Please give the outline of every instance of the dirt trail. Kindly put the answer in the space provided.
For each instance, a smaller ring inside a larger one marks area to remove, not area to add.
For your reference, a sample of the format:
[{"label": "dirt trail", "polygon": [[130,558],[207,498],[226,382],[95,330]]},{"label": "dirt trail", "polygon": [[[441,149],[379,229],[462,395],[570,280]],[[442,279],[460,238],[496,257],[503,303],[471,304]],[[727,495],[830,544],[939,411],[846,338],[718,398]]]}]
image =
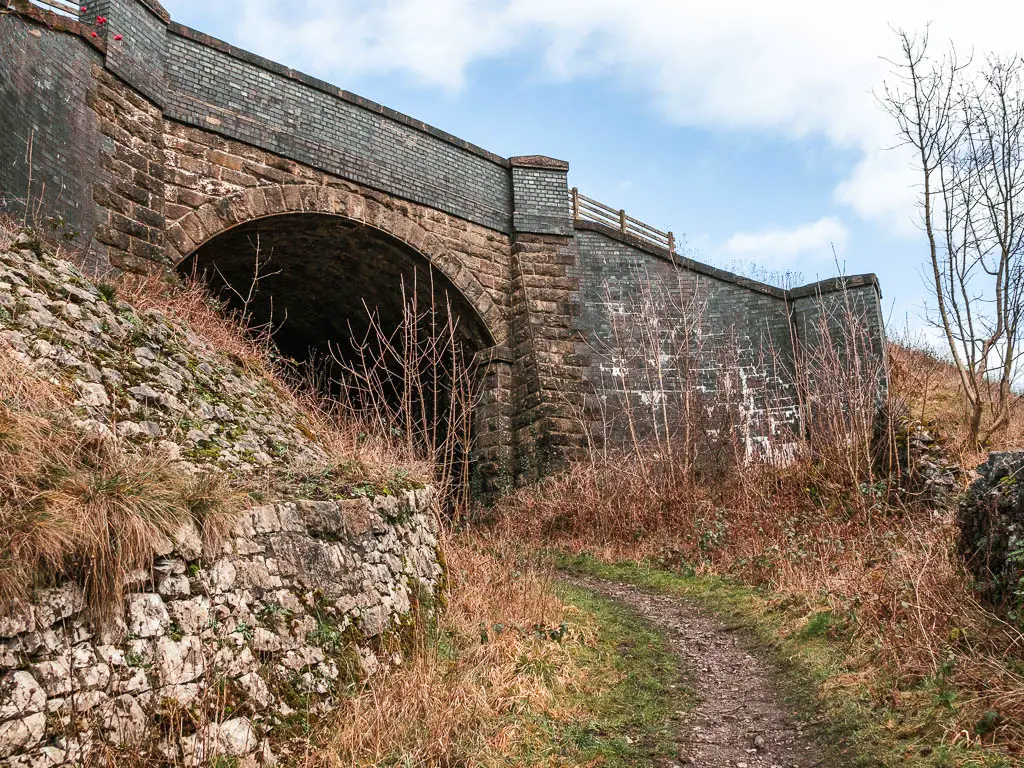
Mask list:
[{"label": "dirt trail", "polygon": [[767,666],[748,651],[738,634],[694,604],[679,598],[648,594],[628,585],[583,577],[568,577],[566,581],[626,604],[647,620],[663,629],[673,651],[679,655],[697,698],[694,710],[682,714],[677,737],[679,760],[666,766],[681,765],[703,768],[806,768],[837,765],[821,742],[787,709],[776,690]]}]

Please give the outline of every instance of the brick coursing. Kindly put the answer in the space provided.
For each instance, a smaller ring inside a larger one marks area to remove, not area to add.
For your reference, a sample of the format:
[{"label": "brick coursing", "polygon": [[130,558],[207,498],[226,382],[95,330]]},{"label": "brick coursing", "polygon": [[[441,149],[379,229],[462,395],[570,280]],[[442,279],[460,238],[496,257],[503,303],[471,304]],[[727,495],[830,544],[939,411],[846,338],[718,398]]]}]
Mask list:
[{"label": "brick coursing", "polygon": [[[823,344],[835,346],[850,336],[851,320],[859,325],[859,352],[877,360],[885,356],[885,338],[877,283],[872,275],[832,280],[787,291],[746,279],[636,243],[603,226],[583,225],[577,229],[581,313],[577,326],[590,351],[585,376],[594,392],[586,411],[594,439],[621,443],[633,439],[630,428],[650,426],[652,421],[636,415],[657,408],[666,393],[694,392],[733,412],[732,425],[748,455],[783,454],[802,428],[801,399],[815,393],[799,391],[801,386],[814,386],[813,381],[797,381],[796,362],[814,355]],[[687,337],[690,352],[680,365],[674,357],[656,387],[649,376],[651,362],[638,356],[650,356],[652,334],[666,353],[679,351],[678,339]]]},{"label": "brick coursing", "polygon": [[[484,329],[477,367],[483,390],[477,429],[478,482],[485,493],[535,479],[584,451],[590,441],[623,438],[622,420],[653,393],[622,389],[610,343],[614,321],[636,312],[636,296],[648,280],[683,303],[702,303],[701,350],[694,367],[699,391],[729,402],[749,451],[764,451],[800,423],[800,398],[792,369],[801,349],[813,349],[818,317],[837,325],[834,283],[786,292],[684,259],[601,225],[573,222],[568,201],[567,162],[536,156],[502,158],[433,127],[169,21],[166,12],[152,0],[98,0],[88,11],[109,18],[105,32],[93,39],[91,27],[16,2],[17,13],[0,16],[0,192],[8,200],[28,189],[25,143],[33,137],[32,194],[42,197],[41,209],[67,218],[102,266],[134,270],[174,267],[230,229],[278,216],[315,214],[342,217],[403,246],[380,253],[414,253],[443,273]],[[867,317],[875,355],[884,355],[884,337],[876,282],[854,278],[847,293]],[[331,258],[313,230],[300,240],[310,243],[310,259]],[[668,381],[676,390],[694,382]]]},{"label": "brick coursing", "polygon": [[19,213],[23,211],[26,200],[47,216],[63,219],[70,229],[78,233],[77,242],[86,245],[92,240],[95,224],[92,196],[96,152],[101,139],[98,120],[84,105],[92,85],[92,67],[102,63],[102,51],[75,35],[12,15],[0,15],[0,172],[0,205]]},{"label": "brick coursing", "polygon": [[547,159],[527,158],[511,158],[514,207],[513,219],[516,232],[568,236],[573,236],[573,228],[568,202],[568,191],[566,177],[568,165]]},{"label": "brick coursing", "polygon": [[507,166],[286,76],[267,69],[183,34],[185,30],[176,27],[169,39],[167,116],[256,145],[338,175],[449,213],[502,232],[510,232],[510,181]]}]

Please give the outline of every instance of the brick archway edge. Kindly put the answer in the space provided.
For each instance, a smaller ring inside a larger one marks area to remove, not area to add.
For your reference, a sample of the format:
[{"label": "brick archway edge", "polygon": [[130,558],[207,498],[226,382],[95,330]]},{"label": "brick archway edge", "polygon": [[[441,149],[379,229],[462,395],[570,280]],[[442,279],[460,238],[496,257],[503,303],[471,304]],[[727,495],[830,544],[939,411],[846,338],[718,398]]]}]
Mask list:
[{"label": "brick archway edge", "polygon": [[166,251],[169,263],[175,268],[203,245],[232,228],[256,220],[289,214],[312,213],[342,217],[368,226],[406,244],[447,277],[477,313],[497,347],[506,343],[506,325],[501,310],[474,275],[440,239],[407,214],[401,205],[389,206],[375,199],[345,189],[309,184],[270,185],[248,188],[204,204],[167,227]]}]

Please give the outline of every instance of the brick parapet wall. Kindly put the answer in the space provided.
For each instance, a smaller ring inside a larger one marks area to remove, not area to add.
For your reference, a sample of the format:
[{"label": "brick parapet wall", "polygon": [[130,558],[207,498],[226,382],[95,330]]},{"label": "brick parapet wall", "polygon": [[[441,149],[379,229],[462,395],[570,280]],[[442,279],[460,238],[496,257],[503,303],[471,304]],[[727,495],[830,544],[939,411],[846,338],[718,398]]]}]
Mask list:
[{"label": "brick parapet wall", "polygon": [[92,196],[95,173],[95,151],[101,140],[98,122],[85,104],[92,85],[92,68],[103,62],[103,42],[89,37],[89,29],[75,21],[54,16],[18,3],[19,15],[0,13],[0,153],[0,207],[21,214],[26,207],[59,221],[75,233],[75,242],[83,246],[91,242],[96,226]]},{"label": "brick parapet wall", "polygon": [[572,236],[574,232],[569,205],[567,177],[568,163],[543,156],[523,156],[510,158],[513,193],[513,219],[516,232],[565,236]]},{"label": "brick parapet wall", "polygon": [[[167,84],[165,75],[168,51],[167,29],[169,17],[162,7],[142,0],[101,0],[84,5],[83,22],[93,24],[107,44],[106,67],[154,103],[162,107],[166,99]],[[103,24],[96,24],[95,19],[101,16],[108,21]]]},{"label": "brick parapet wall", "polygon": [[813,400],[817,396],[818,378],[823,367],[827,370],[837,364],[847,371],[855,371],[864,376],[878,378],[879,398],[883,395],[888,383],[885,378],[887,351],[880,291],[873,275],[834,279],[800,289],[792,304],[793,325],[800,355],[805,362],[807,397]]},{"label": "brick parapet wall", "polygon": [[167,117],[255,145],[360,183],[506,233],[511,232],[511,181],[506,161],[409,119],[398,119],[396,114],[341,91],[176,25],[169,38],[167,79],[169,88]]}]

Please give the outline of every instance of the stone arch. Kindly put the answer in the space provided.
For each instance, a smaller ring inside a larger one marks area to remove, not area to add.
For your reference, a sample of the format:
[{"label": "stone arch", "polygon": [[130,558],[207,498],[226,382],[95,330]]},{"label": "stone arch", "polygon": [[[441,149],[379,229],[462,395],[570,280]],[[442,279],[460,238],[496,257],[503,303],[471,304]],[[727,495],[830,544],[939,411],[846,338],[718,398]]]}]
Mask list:
[{"label": "stone arch", "polygon": [[398,202],[389,205],[371,196],[342,188],[311,184],[288,184],[251,187],[201,205],[167,227],[167,256],[172,266],[176,268],[215,238],[239,226],[264,219],[292,214],[318,214],[343,218],[370,228],[406,245],[445,277],[473,310],[495,346],[507,344],[507,325],[501,308],[472,272],[444,242],[409,214],[408,206]]}]

